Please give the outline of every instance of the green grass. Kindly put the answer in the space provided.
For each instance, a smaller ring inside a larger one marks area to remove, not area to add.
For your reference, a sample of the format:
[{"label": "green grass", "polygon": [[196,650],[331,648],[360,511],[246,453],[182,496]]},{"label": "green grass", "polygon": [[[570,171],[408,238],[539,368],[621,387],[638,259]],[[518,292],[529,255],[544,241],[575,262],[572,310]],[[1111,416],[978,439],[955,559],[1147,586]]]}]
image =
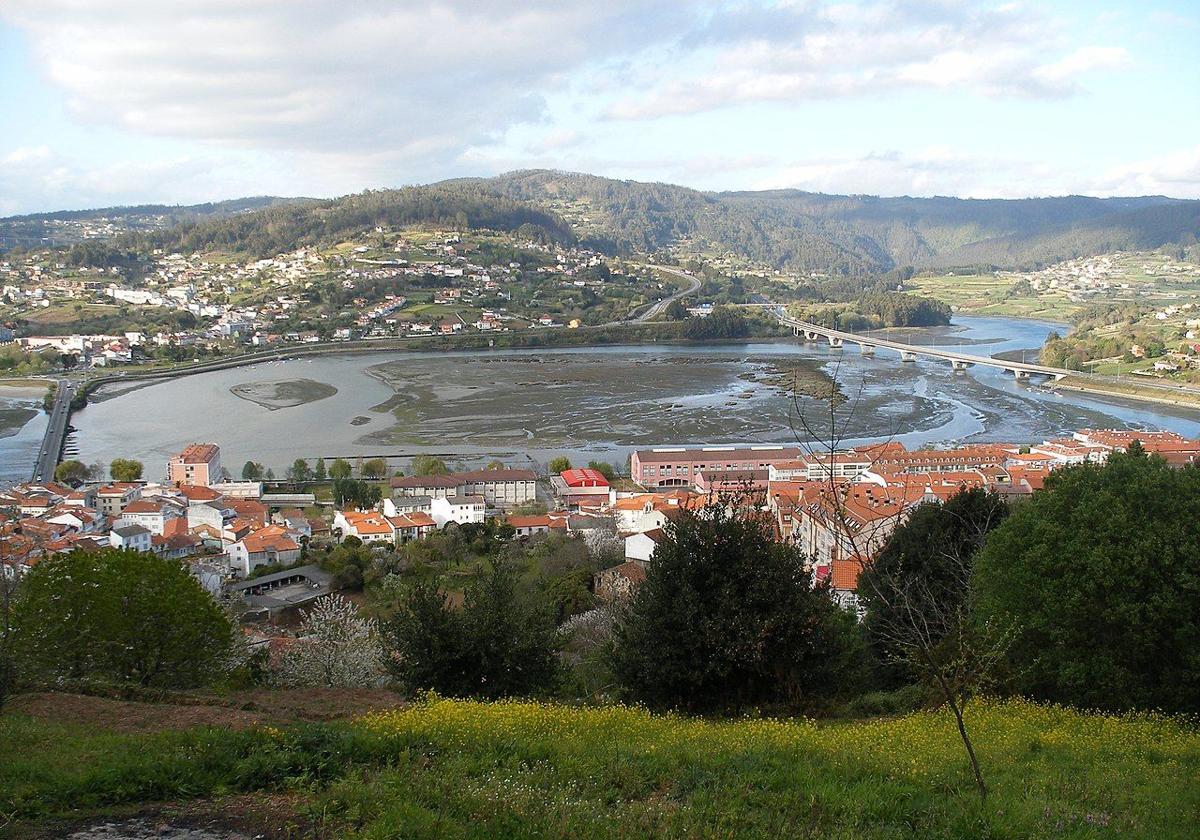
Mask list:
[{"label": "green grass", "polygon": [[1016,281],[1011,278],[987,275],[960,275],[916,276],[905,284],[913,293],[938,299],[960,311],[971,314],[1029,318],[1056,321],[1068,321],[1080,309],[1080,305],[1069,300],[1064,292],[1048,292],[1040,295],[1009,297],[1008,292]]},{"label": "green grass", "polygon": [[1152,716],[1102,716],[1018,702],[987,702],[969,706],[969,722],[993,793],[980,804],[949,715],[929,711],[894,719],[820,725],[806,720],[713,722],[655,715],[620,707],[583,708],[533,703],[486,704],[435,699],[354,722],[238,732],[218,728],[140,736],[99,734],[10,715],[0,718],[0,812],[35,821],[76,809],[112,809],[133,803],[206,797],[249,791],[286,790],[303,796],[310,819],[349,837],[819,837],[839,838],[1120,837],[1191,838],[1200,819],[1200,735],[1190,725]]}]

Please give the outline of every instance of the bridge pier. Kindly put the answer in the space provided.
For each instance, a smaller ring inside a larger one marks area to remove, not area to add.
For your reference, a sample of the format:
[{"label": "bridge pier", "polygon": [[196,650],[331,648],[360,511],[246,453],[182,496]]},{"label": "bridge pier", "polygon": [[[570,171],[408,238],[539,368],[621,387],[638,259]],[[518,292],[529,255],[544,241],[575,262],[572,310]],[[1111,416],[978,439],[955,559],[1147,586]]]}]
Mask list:
[{"label": "bridge pier", "polygon": [[1014,375],[1015,380],[1019,382],[1024,381],[1028,381],[1030,375],[1028,371],[1019,369],[1015,369],[1011,371]]},{"label": "bridge pier", "polygon": [[875,352],[875,345],[859,342],[861,354],[865,356],[874,356]]},{"label": "bridge pier", "polygon": [[902,350],[900,354],[901,360],[903,362],[914,362],[917,360],[917,356],[915,352],[904,350]]},{"label": "bridge pier", "polygon": [[838,348],[842,347],[844,343],[842,338],[832,336],[828,336],[828,342],[831,347]]},{"label": "bridge pier", "polygon": [[964,371],[971,367],[971,363],[962,360],[952,359],[951,361],[953,370],[958,371]]},{"label": "bridge pier", "polygon": [[821,337],[820,334],[814,331],[806,331],[805,334],[807,341],[816,341]]}]

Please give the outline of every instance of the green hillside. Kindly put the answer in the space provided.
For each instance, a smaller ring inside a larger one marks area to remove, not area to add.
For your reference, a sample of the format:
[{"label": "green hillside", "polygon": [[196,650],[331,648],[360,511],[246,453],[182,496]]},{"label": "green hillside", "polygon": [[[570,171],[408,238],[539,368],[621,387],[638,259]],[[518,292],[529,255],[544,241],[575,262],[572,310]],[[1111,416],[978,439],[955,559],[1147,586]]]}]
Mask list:
[{"label": "green hillside", "polygon": [[166,248],[187,251],[219,250],[263,257],[370,231],[373,227],[422,224],[493,229],[563,243],[577,241],[611,254],[644,254],[674,248],[681,256],[727,254],[784,271],[849,275],[885,272],[902,266],[931,267],[988,266],[1026,268],[1099,253],[1192,244],[1200,234],[1200,201],[1182,201],[1159,196],[1102,199],[1079,196],[1014,200],[823,195],[793,190],[709,193],[669,184],[617,180],[579,173],[529,169],[489,178],[456,179],[423,186],[365,192],[330,200],[253,199],[187,208],[126,208],[0,220],[0,248],[7,230],[12,244],[14,231],[58,231],[85,218],[116,219],[114,235],[90,234],[125,249]]},{"label": "green hillside", "polygon": [[250,812],[264,793],[288,814],[273,814],[272,836],[327,836],[371,838],[619,837],[1007,838],[1192,838],[1200,817],[1200,735],[1183,724],[1152,716],[1102,716],[1019,702],[982,701],[969,707],[968,718],[992,792],[985,803],[978,799],[949,713],[924,712],[893,719],[821,724],[800,719],[717,722],[656,715],[621,707],[583,708],[525,702],[483,703],[435,699],[342,722],[288,726],[219,727],[138,734],[106,733],[78,722],[45,723],[12,711],[0,716],[0,812],[12,836],[30,836],[105,816],[161,807],[154,803],[195,801],[206,818]]},{"label": "green hillside", "polygon": [[590,175],[533,169],[469,182],[520,200],[547,203],[574,225],[580,235],[609,248],[652,251],[686,241],[692,248],[732,253],[782,269],[846,274],[884,271],[906,265],[921,267],[990,264],[1006,267],[1034,265],[1084,255],[1194,241],[1200,234],[1200,202],[1175,200],[1159,196],[1103,199],[1077,196],[1015,200],[824,195],[793,190],[705,193],[678,186],[613,180]]}]

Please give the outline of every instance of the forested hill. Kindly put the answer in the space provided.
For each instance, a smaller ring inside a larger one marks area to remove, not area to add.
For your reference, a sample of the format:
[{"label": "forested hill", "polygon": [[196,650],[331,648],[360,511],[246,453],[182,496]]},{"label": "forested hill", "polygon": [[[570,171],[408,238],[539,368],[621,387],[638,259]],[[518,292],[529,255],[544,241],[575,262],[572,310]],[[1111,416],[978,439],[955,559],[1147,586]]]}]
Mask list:
[{"label": "forested hill", "polygon": [[[1020,200],[846,196],[787,190],[709,193],[675,185],[614,180],[591,175],[530,169],[489,178],[456,179],[423,186],[365,192],[330,200],[249,199],[193,208],[124,208],[92,212],[92,217],[144,219],[159,209],[170,224],[139,225],[130,220],[125,229],[77,247],[87,262],[157,246],[182,251],[219,250],[262,256],[350,237],[382,225],[428,224],[490,228],[561,243],[580,242],[610,253],[649,253],[672,247],[682,254],[729,253],[782,269],[848,275],[884,272],[901,266],[932,267],[975,266],[1030,267],[1097,253],[1194,243],[1200,235],[1200,201],[1184,201],[1158,196],[1102,199],[1078,196]],[[0,219],[0,234],[16,223],[67,224],[73,213]],[[269,202],[258,210],[252,202]]]},{"label": "forested hill", "polygon": [[517,199],[547,203],[569,220],[583,238],[617,250],[656,250],[686,238],[697,248],[735,253],[782,268],[842,273],[888,270],[905,264],[921,267],[990,264],[1006,267],[1026,266],[1108,251],[1194,242],[1200,235],[1200,201],[1183,201],[1159,196],[1103,199],[1079,196],[1019,200],[853,196],[828,195],[791,190],[707,193],[667,184],[620,181],[581,174],[532,169],[470,182]]},{"label": "forested hill", "polygon": [[306,201],[306,199],[283,198],[272,196],[258,196],[192,205],[170,205],[152,204],[81,210],[57,211],[0,218],[0,249],[21,246],[67,245],[92,237],[111,238],[126,232],[160,230],[203,219],[217,219],[279,205]]}]

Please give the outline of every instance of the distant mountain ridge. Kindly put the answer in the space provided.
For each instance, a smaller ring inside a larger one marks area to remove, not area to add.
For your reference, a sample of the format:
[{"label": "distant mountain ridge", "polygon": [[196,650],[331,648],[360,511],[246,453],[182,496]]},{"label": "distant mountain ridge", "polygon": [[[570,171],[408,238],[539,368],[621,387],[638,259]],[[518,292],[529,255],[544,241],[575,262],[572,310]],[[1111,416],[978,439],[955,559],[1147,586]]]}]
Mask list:
[{"label": "distant mountain ridge", "polygon": [[475,181],[510,196],[532,201],[569,202],[587,207],[600,218],[583,227],[581,234],[618,249],[655,250],[688,236],[700,246],[729,251],[781,268],[842,273],[889,270],[898,266],[941,267],[983,264],[1018,267],[1115,250],[1158,247],[1200,237],[1200,202],[1157,196],[1121,198],[1068,197],[1023,199],[922,198],[833,195],[792,190],[703,192],[673,185],[614,180],[574,173],[528,170]]},{"label": "distant mountain ridge", "polygon": [[378,225],[423,223],[497,228],[565,243],[579,242],[609,253],[648,253],[673,248],[680,252],[730,253],[781,269],[841,274],[880,272],[907,265],[923,268],[988,265],[1008,268],[1027,267],[1105,252],[1194,243],[1200,235],[1200,201],[1154,196],[1103,198],[1076,196],[1008,200],[835,195],[792,190],[705,192],[671,184],[628,181],[554,170],[523,170],[485,178],[459,178],[422,186],[370,191],[329,200],[261,198],[169,209],[157,205],[0,219],[0,238],[13,222],[70,218],[132,218],[146,214],[179,218],[164,230],[160,224],[116,237],[124,247],[156,246],[195,250],[218,248],[261,256],[366,232]]}]

